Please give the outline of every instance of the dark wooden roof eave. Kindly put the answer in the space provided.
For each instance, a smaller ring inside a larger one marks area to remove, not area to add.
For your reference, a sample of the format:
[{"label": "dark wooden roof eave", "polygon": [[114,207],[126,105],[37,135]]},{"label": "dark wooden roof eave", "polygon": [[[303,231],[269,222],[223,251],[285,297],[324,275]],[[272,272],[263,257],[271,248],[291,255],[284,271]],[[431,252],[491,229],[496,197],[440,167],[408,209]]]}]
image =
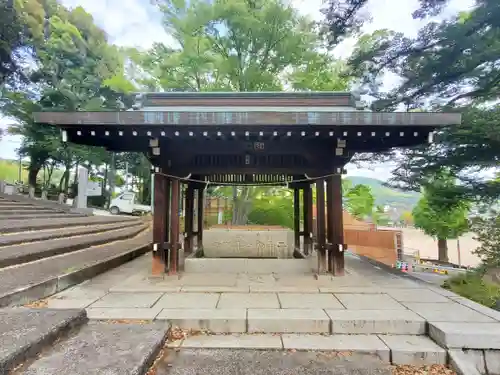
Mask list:
[{"label": "dark wooden roof eave", "polygon": [[39,112],[34,114],[35,122],[48,124],[63,127],[77,127],[86,128],[94,126],[123,126],[146,127],[179,126],[237,127],[246,126],[295,126],[299,125],[310,126],[364,126],[368,127],[387,126],[412,126],[437,127],[461,124],[461,115],[457,113],[409,113],[399,112],[387,113],[355,111],[349,112],[209,112],[139,111],[124,111],[122,112]]}]

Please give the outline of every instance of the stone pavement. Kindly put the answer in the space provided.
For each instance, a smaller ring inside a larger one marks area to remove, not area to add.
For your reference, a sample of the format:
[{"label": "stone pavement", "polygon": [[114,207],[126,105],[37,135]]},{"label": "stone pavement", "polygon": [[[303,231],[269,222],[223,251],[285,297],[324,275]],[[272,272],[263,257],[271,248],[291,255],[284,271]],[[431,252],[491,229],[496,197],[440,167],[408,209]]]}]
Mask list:
[{"label": "stone pavement", "polygon": [[103,280],[106,274],[55,295],[46,301],[49,308],[85,308],[90,320],[126,319],[164,322],[171,327],[178,327],[191,332],[209,332],[213,334],[191,336],[177,344],[182,348],[241,348],[348,351],[375,355],[383,361],[398,364],[422,364],[447,363],[446,351],[467,348],[472,344],[479,349],[494,350],[489,357],[500,358],[500,313],[465,299],[438,287],[407,277],[387,272],[355,256],[346,257],[347,275],[341,279],[326,276],[265,274],[261,275],[241,274],[185,274],[173,277],[153,278],[148,275],[150,259],[148,254],[128,264],[125,270],[114,269],[118,278]]}]

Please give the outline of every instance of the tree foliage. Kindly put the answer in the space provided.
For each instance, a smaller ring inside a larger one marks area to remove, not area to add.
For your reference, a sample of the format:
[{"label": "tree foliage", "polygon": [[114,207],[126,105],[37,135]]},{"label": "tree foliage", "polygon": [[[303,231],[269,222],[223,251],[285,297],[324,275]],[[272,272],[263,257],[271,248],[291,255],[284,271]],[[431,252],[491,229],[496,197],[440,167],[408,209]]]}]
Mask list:
[{"label": "tree foliage", "polygon": [[[374,155],[356,155],[356,161],[378,161],[395,160],[399,162],[389,186],[417,191],[424,182],[444,166],[450,168],[451,173],[460,180],[460,189],[456,189],[457,199],[469,198],[497,200],[500,196],[500,187],[497,182],[481,173],[498,167],[500,159],[498,137],[500,126],[497,103],[500,98],[500,3],[495,0],[478,0],[472,9],[450,18],[440,17],[449,0],[420,0],[420,6],[413,14],[414,18],[426,19],[427,23],[414,38],[388,29],[380,30],[360,37],[349,60],[350,74],[357,77],[364,93],[370,94],[375,98],[373,109],[380,111],[390,111],[397,108],[409,111],[433,109],[437,111],[456,111],[462,113],[463,119],[461,126],[439,129],[436,144]],[[335,47],[336,36],[359,28],[366,1],[356,0],[330,0],[326,9],[323,27]],[[400,83],[387,92],[383,91],[381,83],[387,72],[400,77]]]},{"label": "tree foliage", "polygon": [[[143,53],[136,50],[129,51],[130,58],[142,73],[136,75],[135,79],[150,90],[180,91],[282,91],[287,86],[297,90],[347,90],[350,79],[343,77],[346,68],[345,63],[337,61],[324,52],[320,52],[321,40],[315,24],[299,14],[296,9],[281,0],[263,0],[249,1],[245,0],[179,1],[158,1],[166,31],[175,39],[176,45],[172,47],[156,43],[152,49]],[[234,199],[232,219],[234,224],[244,224],[249,218],[253,203],[262,191],[254,187],[241,187],[225,192]]]},{"label": "tree foliage", "polygon": [[443,262],[448,262],[448,255],[447,240],[457,238],[468,230],[468,214],[470,209],[470,205],[468,201],[457,201],[453,194],[449,195],[456,187],[454,179],[448,172],[441,172],[428,181],[424,188],[424,194],[412,212],[413,219],[416,227],[422,229],[426,234],[435,238],[438,240],[438,259]]},{"label": "tree foliage", "polygon": [[348,190],[344,196],[346,201],[345,206],[348,212],[358,219],[362,220],[369,216],[371,216],[374,211],[375,198],[374,197],[369,186],[358,184]]},{"label": "tree foliage", "polygon": [[479,247],[475,250],[475,254],[479,256],[482,261],[487,267],[499,269],[500,265],[500,213],[493,209],[491,209],[484,215],[478,216],[473,219],[471,223],[471,227],[476,236],[476,240],[480,243]]},{"label": "tree foliage", "polygon": [[[69,170],[81,164],[88,167],[109,163],[109,154],[104,149],[61,143],[59,131],[55,128],[33,123],[32,112],[48,109],[58,111],[101,110],[112,110],[125,106],[124,88],[129,90],[131,86],[124,77],[124,56],[118,48],[109,43],[105,34],[94,22],[91,15],[82,8],[67,9],[55,0],[16,0],[15,5],[11,10],[17,18],[13,26],[25,32],[20,36],[24,45],[15,48],[32,60],[23,70],[23,75],[29,79],[24,85],[8,84],[0,103],[1,112],[13,123],[9,129],[10,133],[23,136],[23,142],[19,150],[20,156],[30,158],[28,183],[33,186],[37,183],[38,172],[48,166],[61,166],[65,169],[59,185],[60,190],[67,191],[69,184]],[[21,58],[11,53],[14,64],[20,65]]]}]

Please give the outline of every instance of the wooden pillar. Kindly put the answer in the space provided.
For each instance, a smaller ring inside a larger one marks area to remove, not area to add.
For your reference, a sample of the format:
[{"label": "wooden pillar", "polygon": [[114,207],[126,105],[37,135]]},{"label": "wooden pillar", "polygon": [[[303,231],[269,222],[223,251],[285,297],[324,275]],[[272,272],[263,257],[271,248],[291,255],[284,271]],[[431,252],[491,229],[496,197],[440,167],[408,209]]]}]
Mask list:
[{"label": "wooden pillar", "polygon": [[327,178],[327,232],[329,249],[328,252],[328,270],[336,276],[344,276],[344,253],[345,247],[344,243],[343,226],[342,194],[341,179],[341,175],[334,175]]},{"label": "wooden pillar", "polygon": [[166,225],[166,199],[165,195],[166,191],[165,184],[166,186],[166,176],[155,172],[154,179],[154,197],[153,230],[153,247],[152,270],[152,275],[160,275],[165,273],[166,263],[164,248]]},{"label": "wooden pillar", "polygon": [[194,213],[194,187],[192,184],[188,184],[185,190],[185,206],[184,204],[185,212],[185,229],[184,246],[184,250],[185,254],[189,254],[193,251]]},{"label": "wooden pillar", "polygon": [[167,266],[169,261],[170,245],[170,222],[171,216],[170,212],[171,202],[171,179],[165,176],[165,236],[164,243],[165,241],[164,253],[165,265]]},{"label": "wooden pillar", "polygon": [[311,185],[307,184],[304,188],[303,199],[303,210],[304,230],[303,232],[304,254],[308,256],[311,251],[312,247],[312,239],[311,235],[312,229],[312,205],[313,201]]},{"label": "wooden pillar", "polygon": [[294,237],[295,251],[299,251],[300,253],[300,191],[298,187],[294,187]]},{"label": "wooden pillar", "polygon": [[316,235],[317,240],[318,262],[318,275],[327,272],[326,243],[326,239],[325,206],[325,179],[321,179],[316,181],[316,206],[317,210],[316,215],[316,222],[317,226]]},{"label": "wooden pillar", "polygon": [[170,219],[171,226],[170,239],[170,253],[169,274],[175,274],[178,272],[178,268],[179,262],[178,263],[179,241],[179,209],[180,181],[177,179],[172,179],[172,191]]},{"label": "wooden pillar", "polygon": [[203,225],[204,219],[203,221],[204,213],[204,187],[200,186],[199,186],[197,190],[197,245],[197,249],[200,250],[203,248]]}]

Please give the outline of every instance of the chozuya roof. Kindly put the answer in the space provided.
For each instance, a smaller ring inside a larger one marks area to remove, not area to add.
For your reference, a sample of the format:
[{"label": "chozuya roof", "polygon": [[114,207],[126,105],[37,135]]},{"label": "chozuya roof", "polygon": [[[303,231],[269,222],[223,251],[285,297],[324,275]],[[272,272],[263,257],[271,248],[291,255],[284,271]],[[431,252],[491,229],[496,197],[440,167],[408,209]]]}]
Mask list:
[{"label": "chozuya roof", "polygon": [[149,126],[154,125],[191,125],[195,126],[212,125],[220,126],[241,125],[264,126],[289,125],[338,126],[422,126],[433,127],[459,124],[461,120],[460,114],[452,113],[380,113],[368,112],[356,102],[355,95],[347,92],[167,92],[137,94],[134,110],[115,112],[42,112],[33,114],[36,122],[57,125],[65,127],[82,126],[111,125]]},{"label": "chozuya roof", "polygon": [[450,113],[378,113],[359,111],[336,111],[308,112],[286,111],[232,111],[228,108],[225,112],[213,111],[207,108],[202,111],[134,111],[112,112],[40,112],[34,114],[35,122],[70,127],[105,125],[113,125],[148,126],[165,125],[182,126],[186,125],[199,126],[213,125],[220,126],[239,126],[243,125],[256,126],[293,126],[297,125],[328,126],[408,126],[413,127],[417,126],[432,127],[460,124],[461,118],[460,114]]}]

